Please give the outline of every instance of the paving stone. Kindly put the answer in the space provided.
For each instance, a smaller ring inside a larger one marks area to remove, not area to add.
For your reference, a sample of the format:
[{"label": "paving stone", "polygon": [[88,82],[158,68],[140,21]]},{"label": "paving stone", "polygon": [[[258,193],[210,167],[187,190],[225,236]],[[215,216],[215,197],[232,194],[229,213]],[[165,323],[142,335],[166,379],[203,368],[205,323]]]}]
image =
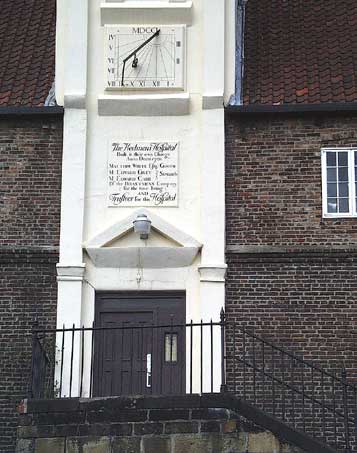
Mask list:
[{"label": "paving stone", "polygon": [[163,409],[174,408],[179,409],[186,408],[191,409],[200,407],[201,395],[187,394],[186,395],[166,396],[147,396],[140,398],[135,398],[135,408],[156,409]]},{"label": "paving stone", "polygon": [[210,433],[219,433],[221,429],[221,425],[220,422],[213,420],[209,420],[211,421],[202,422],[201,425],[201,432],[203,433],[207,432]]},{"label": "paving stone", "polygon": [[17,437],[20,439],[29,439],[37,437],[37,428],[34,426],[19,426],[17,429]]},{"label": "paving stone", "polygon": [[110,438],[108,437],[103,437],[97,440],[89,440],[85,442],[83,442],[82,447],[82,452],[85,453],[110,453],[111,451]]},{"label": "paving stone", "polygon": [[171,451],[171,439],[168,437],[162,437],[157,436],[153,437],[144,437],[143,440],[143,447],[144,445],[143,452],[146,453],[170,453]]},{"label": "paving stone", "polygon": [[95,423],[97,424],[88,425],[89,429],[89,431],[88,435],[91,436],[103,437],[104,436],[110,436],[111,432],[111,428],[110,424],[106,423]]},{"label": "paving stone", "polygon": [[136,398],[126,397],[109,397],[111,398],[95,399],[80,399],[79,404],[80,410],[88,412],[92,411],[96,412],[106,410],[112,411],[116,411],[124,409],[135,409],[135,407],[137,400]]},{"label": "paving stone", "polygon": [[27,412],[36,414],[37,413],[45,413],[46,416],[50,413],[72,412],[76,413],[79,409],[79,398],[66,398],[62,399],[36,399],[28,400],[27,405]]},{"label": "paving stone", "polygon": [[17,441],[16,452],[14,453],[34,453],[34,442],[33,440],[25,439],[20,439]]},{"label": "paving stone", "polygon": [[192,419],[208,420],[212,419],[216,420],[221,419],[225,420],[229,418],[229,413],[226,409],[218,408],[217,409],[213,408],[202,408],[200,409],[193,409],[192,412]]},{"label": "paving stone", "polygon": [[150,410],[149,419],[150,420],[154,421],[167,420],[188,420],[189,418],[189,410],[185,409],[176,409],[172,410],[168,409],[156,409],[158,410],[152,409],[154,410]]},{"label": "paving stone", "polygon": [[132,424],[126,423],[122,423],[118,424],[111,424],[110,427],[110,431],[111,435],[116,436],[128,436],[132,434]]},{"label": "paving stone", "polygon": [[68,438],[66,444],[66,453],[111,453],[110,437],[74,437],[72,438]]},{"label": "paving stone", "polygon": [[116,437],[112,439],[112,448],[111,453],[140,453],[140,440],[142,439],[135,437]]},{"label": "paving stone", "polygon": [[85,423],[85,413],[77,411],[78,412],[69,412],[47,413],[49,414],[43,413],[38,413],[33,416],[34,423],[37,425],[57,425],[70,424]]},{"label": "paving stone", "polygon": [[66,453],[79,453],[80,451],[80,442],[79,438],[69,438],[67,439],[66,440]]},{"label": "paving stone", "polygon": [[[174,444],[173,449],[173,453],[210,453],[212,450],[212,441],[210,437],[206,436],[193,435],[187,436],[175,436],[173,440]],[[217,450],[217,452],[221,453],[221,450]]]},{"label": "paving stone", "polygon": [[276,437],[272,434],[268,432],[261,433],[257,433],[249,434],[248,447],[248,453],[272,453],[280,451],[280,443]]},{"label": "paving stone", "polygon": [[[240,433],[239,435],[235,434],[229,434],[223,435],[221,440],[218,444],[214,438],[212,445],[212,453],[260,453],[251,450],[247,451],[247,436],[245,436],[245,433]],[[274,452],[278,453],[278,451]]]},{"label": "paving stone", "polygon": [[163,424],[154,422],[152,423],[138,423],[134,424],[134,434],[136,435],[140,435],[161,434],[163,433]]},{"label": "paving stone", "polygon": [[35,444],[35,453],[64,453],[65,451],[65,439],[63,438],[53,438],[49,439],[44,438],[40,439],[36,439]]},{"label": "paving stone", "polygon": [[167,434],[184,433],[197,433],[198,431],[198,423],[189,421],[187,422],[169,422],[165,424],[165,433]]},{"label": "paving stone", "polygon": [[106,408],[99,411],[91,411],[87,413],[87,421],[90,423],[97,423],[120,422],[141,422],[147,420],[147,410],[139,410],[123,409],[119,408],[110,410]]},{"label": "paving stone", "polygon": [[48,438],[55,437],[54,433],[55,427],[52,425],[40,425],[36,427],[37,431],[37,437],[42,438]]},{"label": "paving stone", "polygon": [[78,433],[78,425],[58,425],[54,426],[54,433],[55,437],[69,437],[76,436]]}]

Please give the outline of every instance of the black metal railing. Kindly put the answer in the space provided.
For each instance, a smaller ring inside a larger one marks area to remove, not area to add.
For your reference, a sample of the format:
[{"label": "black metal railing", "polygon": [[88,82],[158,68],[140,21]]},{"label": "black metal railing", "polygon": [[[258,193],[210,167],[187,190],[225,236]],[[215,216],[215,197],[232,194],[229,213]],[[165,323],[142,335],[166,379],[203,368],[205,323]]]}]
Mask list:
[{"label": "black metal railing", "polygon": [[356,451],[357,445],[357,387],[347,382],[347,372],[343,367],[338,375],[322,368],[256,335],[252,329],[247,329],[236,323],[226,322],[226,357],[227,391],[239,395],[242,399],[292,427],[308,434],[341,451],[348,452]]},{"label": "black metal railing", "polygon": [[339,375],[321,368],[257,335],[251,330],[237,323],[227,322],[223,310],[219,322],[176,324],[172,321],[166,325],[115,325],[65,328],[52,330],[34,329],[32,367],[29,396],[33,398],[63,398],[80,396],[85,397],[131,394],[171,394],[227,392],[235,395],[289,426],[306,433],[345,453],[357,451],[357,387],[347,382],[346,370],[342,369]]},{"label": "black metal railing", "polygon": [[[225,387],[224,361],[220,359],[224,354],[224,324],[218,322],[175,324],[173,320],[168,325],[124,325],[81,327],[74,327],[48,330],[35,328],[33,332],[33,352],[32,371],[29,398],[65,398],[72,397],[119,396],[123,394],[163,394],[212,393]],[[38,349],[46,355],[46,361],[39,360]],[[221,363],[221,367],[217,368],[216,363]]]},{"label": "black metal railing", "polygon": [[[50,363],[50,359],[40,340],[40,337],[34,333],[32,339],[32,355],[31,374],[31,378],[30,389],[32,394],[39,398],[43,398],[47,396],[45,389],[49,388],[51,384],[45,380],[51,375],[48,371],[48,368]],[[36,324],[35,329],[38,328]]]}]

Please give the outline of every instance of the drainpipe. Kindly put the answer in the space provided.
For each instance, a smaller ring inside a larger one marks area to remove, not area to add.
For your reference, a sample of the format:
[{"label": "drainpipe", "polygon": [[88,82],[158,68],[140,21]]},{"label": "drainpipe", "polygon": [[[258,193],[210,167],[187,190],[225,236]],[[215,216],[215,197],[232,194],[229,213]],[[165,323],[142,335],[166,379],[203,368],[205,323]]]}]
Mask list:
[{"label": "drainpipe", "polygon": [[243,87],[244,65],[244,45],[245,23],[245,12],[246,4],[248,0],[236,0],[236,59],[235,74],[236,72],[235,81],[235,96],[231,100],[230,105],[242,105],[243,101]]}]

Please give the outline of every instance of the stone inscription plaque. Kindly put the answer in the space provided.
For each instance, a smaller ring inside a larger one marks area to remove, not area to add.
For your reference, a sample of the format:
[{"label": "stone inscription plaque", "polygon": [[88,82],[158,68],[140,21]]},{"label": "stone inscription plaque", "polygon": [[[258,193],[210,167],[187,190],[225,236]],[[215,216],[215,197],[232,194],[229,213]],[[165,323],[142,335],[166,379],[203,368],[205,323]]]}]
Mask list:
[{"label": "stone inscription plaque", "polygon": [[164,206],[169,207],[178,205],[178,158],[179,142],[112,142],[108,162],[108,205],[112,207],[147,206]]}]

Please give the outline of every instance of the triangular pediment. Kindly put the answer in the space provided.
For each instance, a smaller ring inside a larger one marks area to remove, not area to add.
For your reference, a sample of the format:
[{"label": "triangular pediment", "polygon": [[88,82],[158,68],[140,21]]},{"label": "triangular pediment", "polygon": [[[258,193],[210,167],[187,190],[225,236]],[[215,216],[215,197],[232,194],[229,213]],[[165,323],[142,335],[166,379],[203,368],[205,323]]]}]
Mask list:
[{"label": "triangular pediment", "polygon": [[[143,243],[138,234],[137,234],[131,229],[121,236],[108,243],[103,247],[142,247]],[[145,247],[181,247],[183,246],[172,239],[164,236],[153,227],[152,226],[149,238],[145,242]]]},{"label": "triangular pediment", "polygon": [[[114,224],[94,237],[83,246],[96,266],[101,267],[136,267],[140,264],[143,267],[178,267],[187,266],[191,264],[202,246],[196,239],[171,224],[155,214],[146,209],[140,209],[135,211],[128,217]],[[151,232],[148,239],[144,241],[134,232],[133,223],[137,216],[144,214],[151,220]]]}]

